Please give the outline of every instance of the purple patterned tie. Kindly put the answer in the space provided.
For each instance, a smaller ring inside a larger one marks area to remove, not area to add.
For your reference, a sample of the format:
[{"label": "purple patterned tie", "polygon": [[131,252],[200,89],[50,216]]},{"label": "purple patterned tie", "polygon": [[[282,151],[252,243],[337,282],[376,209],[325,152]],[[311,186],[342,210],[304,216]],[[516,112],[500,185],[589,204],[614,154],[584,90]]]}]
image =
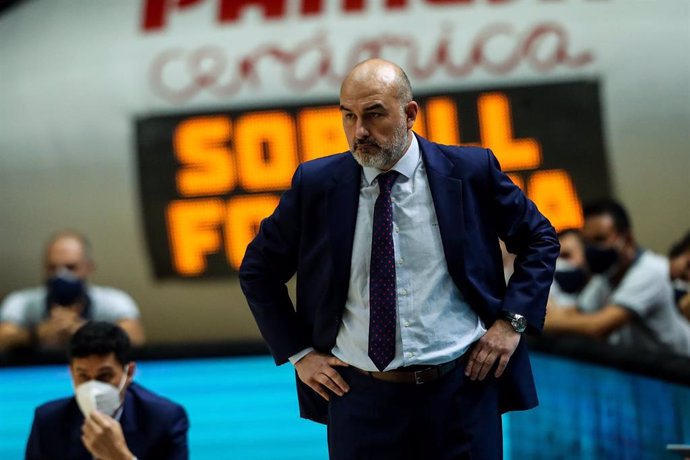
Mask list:
[{"label": "purple patterned tie", "polygon": [[399,173],[394,170],[378,175],[379,195],[375,203],[373,222],[370,273],[370,314],[368,355],[379,370],[383,370],[393,359],[395,352],[396,314],[396,276],[392,230],[393,226],[391,196],[391,189]]}]

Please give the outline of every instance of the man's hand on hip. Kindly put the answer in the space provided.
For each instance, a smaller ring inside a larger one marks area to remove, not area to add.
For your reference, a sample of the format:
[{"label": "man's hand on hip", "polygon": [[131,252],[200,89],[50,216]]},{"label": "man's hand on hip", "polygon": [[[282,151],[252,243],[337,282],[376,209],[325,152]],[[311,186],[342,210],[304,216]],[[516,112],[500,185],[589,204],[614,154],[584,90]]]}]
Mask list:
[{"label": "man's hand on hip", "polygon": [[471,351],[465,374],[472,380],[483,380],[498,359],[498,366],[494,375],[497,378],[501,376],[519,343],[521,334],[515,331],[509,323],[503,319],[499,319],[490,327],[486,333],[474,346]]},{"label": "man's hand on hip", "polygon": [[335,370],[334,366],[348,366],[348,364],[331,355],[326,354],[315,351],[312,351],[295,363],[295,367],[300,380],[311,388],[328,401],[331,397],[326,389],[330,390],[337,395],[341,396],[350,390],[348,385],[339,373]]}]

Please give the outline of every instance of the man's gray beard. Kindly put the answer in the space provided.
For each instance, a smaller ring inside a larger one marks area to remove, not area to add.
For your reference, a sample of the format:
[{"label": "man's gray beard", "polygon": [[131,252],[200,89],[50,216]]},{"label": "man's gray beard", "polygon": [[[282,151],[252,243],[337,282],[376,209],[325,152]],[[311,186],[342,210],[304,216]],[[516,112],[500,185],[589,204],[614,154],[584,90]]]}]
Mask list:
[{"label": "man's gray beard", "polygon": [[381,150],[376,154],[363,157],[355,150],[352,153],[356,161],[363,167],[372,167],[381,170],[385,170],[387,166],[395,164],[405,153],[408,139],[408,131],[406,126],[402,126],[400,130],[396,132],[389,146],[380,146]]}]

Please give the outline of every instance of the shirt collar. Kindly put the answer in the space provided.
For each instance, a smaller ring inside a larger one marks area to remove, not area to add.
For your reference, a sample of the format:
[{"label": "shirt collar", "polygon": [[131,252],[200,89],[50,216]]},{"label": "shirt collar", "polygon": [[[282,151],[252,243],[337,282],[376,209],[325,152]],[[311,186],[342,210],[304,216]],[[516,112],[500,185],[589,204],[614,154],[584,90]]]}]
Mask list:
[{"label": "shirt collar", "polygon": [[[405,153],[391,169],[396,171],[407,178],[411,178],[419,162],[420,156],[420,151],[418,142],[416,136],[412,135],[412,142]],[[371,184],[376,177],[384,171],[380,170],[377,168],[364,166],[363,170],[365,178],[368,184]]]},{"label": "shirt collar", "polygon": [[124,408],[124,401],[123,404],[118,408],[113,416],[113,418],[119,422],[122,416],[122,415]]}]

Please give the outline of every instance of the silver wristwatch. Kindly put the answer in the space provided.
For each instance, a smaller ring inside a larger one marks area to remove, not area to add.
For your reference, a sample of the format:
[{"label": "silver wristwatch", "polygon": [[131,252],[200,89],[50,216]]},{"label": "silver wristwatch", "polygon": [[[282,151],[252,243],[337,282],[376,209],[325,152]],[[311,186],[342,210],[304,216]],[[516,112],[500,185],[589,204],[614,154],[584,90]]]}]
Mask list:
[{"label": "silver wristwatch", "polygon": [[526,318],[522,315],[516,313],[508,312],[503,312],[502,318],[509,322],[510,326],[516,331],[514,332],[522,333],[526,330],[527,322]]}]

